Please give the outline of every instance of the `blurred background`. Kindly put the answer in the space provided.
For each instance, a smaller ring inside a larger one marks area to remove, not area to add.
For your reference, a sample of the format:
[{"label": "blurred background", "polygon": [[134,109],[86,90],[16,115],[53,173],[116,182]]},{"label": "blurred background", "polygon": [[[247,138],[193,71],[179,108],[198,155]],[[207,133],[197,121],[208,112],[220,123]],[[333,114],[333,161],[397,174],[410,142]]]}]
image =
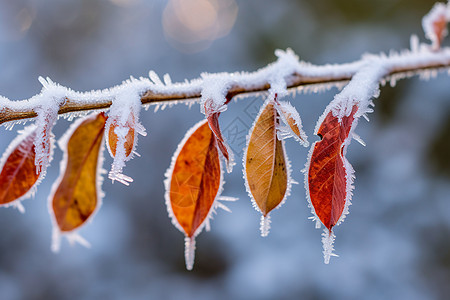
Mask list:
[{"label": "blurred background", "polygon": [[[80,232],[92,245],[91,249],[63,244],[61,254],[50,252],[51,224],[47,209],[47,199],[52,183],[58,176],[61,151],[57,148],[52,166],[34,198],[23,202],[27,212],[23,215],[13,208],[0,209],[0,299],[428,299],[447,299],[450,292],[450,79],[446,74],[426,82],[415,78],[398,82],[396,87],[383,87],[370,122],[361,121],[357,131],[367,144],[366,148],[353,141],[348,150],[348,158],[356,171],[355,192],[347,221],[335,229],[337,258],[332,258],[330,265],[323,265],[321,233],[310,220],[303,184],[295,185],[285,205],[272,213],[272,231],[268,238],[259,237],[259,214],[252,207],[244,188],[240,163],[245,137],[263,98],[249,98],[232,103],[221,119],[221,125],[235,152],[238,163],[232,174],[227,174],[224,195],[239,197],[239,201],[229,204],[234,213],[219,211],[212,222],[212,231],[199,234],[194,271],[185,271],[183,235],[171,225],[165,208],[163,179],[177,145],[189,128],[202,118],[198,106],[179,105],[161,112],[142,111],[141,119],[149,135],[139,139],[138,151],[142,156],[129,162],[123,172],[135,179],[130,187],[104,180],[103,188],[106,193],[101,211]],[[424,41],[421,19],[433,5],[433,0],[334,0],[298,1],[182,0],[0,0],[0,94],[14,100],[29,98],[40,91],[38,76],[48,76],[58,83],[79,91],[108,88],[132,76],[147,76],[149,70],[170,74],[175,82],[195,78],[202,72],[254,70],[275,60],[274,49],[290,47],[304,60],[317,64],[349,62],[359,59],[363,53],[375,53],[409,47],[409,36],[415,33]],[[320,94],[290,96],[290,100],[300,112],[310,142],[317,140],[313,133],[316,121],[338,90],[334,89]],[[289,139],[286,149],[292,162],[294,179],[302,183],[307,150]],[[0,151],[4,151],[21,126],[15,126],[12,132],[0,127]],[[59,138],[71,123],[61,118],[54,130]],[[108,156],[104,167],[108,170],[112,161]]]}]

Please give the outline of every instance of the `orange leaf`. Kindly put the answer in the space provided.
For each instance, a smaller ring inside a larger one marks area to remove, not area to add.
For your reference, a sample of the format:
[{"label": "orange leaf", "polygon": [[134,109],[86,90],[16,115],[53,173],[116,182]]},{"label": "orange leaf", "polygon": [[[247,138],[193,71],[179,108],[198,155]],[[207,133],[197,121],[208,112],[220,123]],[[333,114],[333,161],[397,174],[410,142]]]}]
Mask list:
[{"label": "orange leaf", "polygon": [[90,115],[87,118],[81,119],[74,124],[66,135],[64,142],[59,142],[64,153],[64,157],[61,167],[60,179],[53,186],[53,194],[50,198],[51,204],[51,209],[53,213],[55,222],[61,233],[68,233],[78,228],[86,222],[93,214],[100,205],[101,197],[101,191],[98,183],[102,160],[101,153],[103,148],[102,144],[105,124],[107,118],[104,113]]},{"label": "orange leaf", "polygon": [[[36,171],[35,160],[36,154],[35,150],[36,126],[33,125],[28,127],[12,142],[2,158],[0,177],[0,205],[11,205],[15,200],[18,206],[20,201],[28,197],[44,175],[40,169]],[[48,156],[51,156],[51,144],[48,148],[50,152]],[[51,143],[50,138],[47,142]]]},{"label": "orange leaf", "polygon": [[340,120],[330,111],[322,121],[316,134],[320,136],[321,140],[314,143],[312,147],[312,152],[310,157],[307,178],[309,196],[316,215],[318,218],[331,233],[332,227],[338,223],[343,215],[344,209],[350,200],[351,192],[351,178],[353,175],[353,171],[344,156],[344,148],[349,142],[349,137],[350,131],[355,120],[355,114],[358,108],[355,104],[349,116],[345,116]]},{"label": "orange leaf", "polygon": [[166,204],[173,224],[186,235],[186,265],[189,270],[192,269],[193,263],[195,244],[194,238],[203,228],[209,222],[209,218],[215,206],[215,202],[221,191],[223,183],[221,166],[217,146],[216,139],[206,120],[203,120],[189,130],[184,139],[180,144],[172,159],[172,164],[166,174],[167,178],[165,182],[166,190]]},{"label": "orange leaf", "polygon": [[289,189],[289,167],[288,162],[285,156],[284,143],[277,138],[278,114],[273,101],[269,101],[261,110],[251,131],[246,152],[244,156],[244,176],[249,194],[256,206],[262,214],[261,225],[261,232],[262,236],[268,235],[269,223],[268,214],[283,202]]},{"label": "orange leaf", "polygon": [[[124,145],[125,151],[125,156],[128,157],[132,152],[134,147],[135,135],[135,121],[134,114],[131,112],[125,126],[129,130],[125,137],[125,141]],[[116,156],[117,145],[119,138],[115,130],[119,126],[117,120],[112,120],[109,127],[108,132],[108,148],[112,156],[112,157]]]}]

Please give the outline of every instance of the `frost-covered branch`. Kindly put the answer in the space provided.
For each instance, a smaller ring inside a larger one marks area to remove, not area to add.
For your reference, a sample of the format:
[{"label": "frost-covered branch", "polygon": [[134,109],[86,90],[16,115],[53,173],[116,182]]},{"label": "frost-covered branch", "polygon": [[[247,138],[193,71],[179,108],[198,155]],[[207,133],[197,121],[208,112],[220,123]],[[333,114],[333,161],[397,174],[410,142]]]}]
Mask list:
[{"label": "frost-covered branch", "polygon": [[0,96],[0,124],[36,117],[39,110],[49,100],[59,106],[58,114],[76,113],[86,111],[108,109],[119,94],[136,92],[140,94],[142,105],[169,105],[182,102],[191,103],[201,98],[203,93],[212,88],[211,84],[215,85],[214,91],[218,91],[223,94],[223,98],[231,98],[238,95],[244,96],[257,92],[268,91],[278,75],[283,77],[287,89],[307,92],[322,89],[328,89],[336,86],[340,87],[348,81],[362,68],[369,62],[377,59],[385,65],[387,69],[382,81],[395,80],[419,74],[427,75],[439,70],[450,68],[450,48],[444,48],[438,51],[434,51],[427,45],[418,45],[417,39],[412,37],[412,49],[399,52],[392,52],[388,55],[384,54],[374,55],[364,55],[361,60],[345,64],[315,65],[299,60],[291,50],[283,51],[277,51],[278,61],[252,73],[232,73],[202,74],[201,78],[181,83],[172,83],[167,74],[162,82],[154,72],[150,72],[149,78],[131,79],[124,81],[121,85],[105,90],[93,91],[80,93],[54,83],[49,79],[40,78],[43,88],[41,93],[29,99],[20,101],[12,101]]},{"label": "frost-covered branch", "polygon": [[411,37],[411,49],[379,55],[363,55],[361,60],[350,63],[317,66],[300,60],[290,49],[286,51],[276,50],[277,61],[255,72],[202,74],[200,78],[180,83],[172,83],[169,74],[165,74],[162,81],[155,72],[151,71],[148,78],[136,79],[132,77],[118,86],[109,89],[80,93],[54,83],[49,79],[38,78],[43,86],[41,93],[29,99],[20,101],[12,101],[0,95],[0,124],[32,118],[40,115],[43,119],[56,118],[57,114],[66,114],[109,109],[115,100],[122,102],[128,95],[135,100],[137,95],[143,105],[151,105],[164,106],[182,102],[190,104],[200,99],[202,112],[208,117],[212,113],[226,110],[226,105],[235,95],[245,96],[259,92],[269,91],[272,95],[277,94],[282,97],[286,90],[296,90],[305,92],[331,88],[336,86],[341,87],[363,68],[376,62],[381,74],[380,80],[382,84],[387,81],[394,81],[417,74],[433,75],[439,69],[450,69],[450,48],[441,48],[442,41],[447,34],[447,25],[450,20],[450,0],[447,4],[437,3],[429,13],[422,20],[424,31],[431,44],[420,44],[416,35]]},{"label": "frost-covered branch", "polygon": [[292,137],[306,147],[309,145],[298,111],[288,101],[281,101],[290,91],[315,92],[336,87],[343,88],[327,106],[316,124],[315,134],[321,138],[312,144],[303,170],[306,195],[317,228],[325,226],[322,237],[324,260],[328,264],[331,256],[335,256],[333,243],[335,239],[334,228],[343,222],[351,204],[354,187],[355,171],[345,155],[352,138],[364,144],[355,131],[360,118],[373,111],[373,99],[378,97],[381,85],[389,83],[394,86],[397,80],[418,74],[426,79],[436,75],[438,71],[446,71],[450,74],[450,48],[441,48],[450,20],[450,1],[446,4],[439,3],[423,18],[423,27],[430,44],[420,44],[417,36],[411,36],[411,48],[396,52],[363,55],[361,59],[352,63],[317,66],[300,60],[291,49],[275,51],[278,60],[255,72],[202,74],[199,79],[173,84],[168,74],[162,80],[152,70],[147,78],[132,78],[110,89],[81,93],[59,85],[50,79],[38,78],[44,88],[39,94],[27,100],[13,101],[0,96],[0,122],[12,127],[16,123],[35,117],[35,123],[21,131],[19,137],[12,142],[0,160],[0,206],[14,206],[22,210],[21,201],[31,195],[42,180],[53,157],[54,137],[52,130],[60,115],[70,118],[95,110],[101,110],[74,122],[58,143],[63,153],[59,178],[54,184],[48,201],[54,227],[52,250],[58,250],[61,237],[66,236],[69,241],[89,245],[77,232],[97,211],[104,195],[101,189],[103,178],[103,148],[105,143],[113,162],[108,177],[127,185],[134,180],[122,172],[126,162],[136,156],[137,136],[147,134],[139,119],[142,106],[159,108],[178,103],[198,104],[206,117],[189,130],[175,152],[164,182],[167,209],[173,223],[185,236],[186,269],[192,269],[194,261],[195,238],[203,229],[210,230],[209,221],[217,208],[229,209],[220,202],[236,199],[222,196],[224,167],[230,173],[234,164],[232,153],[220,129],[219,117],[233,97],[243,97],[262,92],[268,94],[247,136],[242,163],[246,190],[255,207],[261,214],[261,236],[269,234],[271,212],[284,203],[294,182],[288,157],[285,151],[284,139]]}]

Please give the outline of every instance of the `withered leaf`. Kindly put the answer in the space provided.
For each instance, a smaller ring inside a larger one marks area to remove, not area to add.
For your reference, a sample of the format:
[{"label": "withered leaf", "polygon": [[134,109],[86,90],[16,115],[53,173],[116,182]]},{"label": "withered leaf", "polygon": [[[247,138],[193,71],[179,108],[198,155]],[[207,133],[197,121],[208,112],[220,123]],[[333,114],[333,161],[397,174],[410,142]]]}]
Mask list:
[{"label": "withered leaf", "polygon": [[64,153],[64,162],[61,166],[61,171],[60,178],[53,187],[54,192],[50,199],[52,209],[56,223],[61,232],[70,232],[84,224],[92,215],[98,206],[100,200],[100,192],[97,183],[101,161],[99,157],[103,147],[102,145],[105,123],[107,118],[104,113],[90,115],[86,118],[81,120],[73,125],[72,130],[66,144],[62,145]]},{"label": "withered leaf", "polygon": [[276,107],[280,116],[283,121],[288,127],[288,129],[282,132],[283,138],[288,137],[293,137],[303,145],[307,147],[309,144],[307,140],[307,137],[302,128],[302,125],[299,113],[297,111],[289,102],[282,101],[277,103]]},{"label": "withered leaf", "polygon": [[[7,205],[17,200],[21,200],[26,198],[32,193],[34,188],[44,174],[40,169],[36,170],[35,162],[36,152],[35,153],[36,126],[32,125],[24,130],[16,139],[12,141],[8,149],[5,153],[2,159],[0,177],[0,205]],[[52,147],[48,144],[49,155],[50,157]],[[51,143],[50,137],[47,142]]]},{"label": "withered leaf", "polygon": [[194,243],[194,238],[202,229],[204,225],[208,222],[216,200],[220,193],[223,184],[222,173],[216,139],[206,120],[203,120],[189,130],[184,139],[180,144],[172,159],[172,164],[166,174],[167,178],[165,182],[166,188],[166,202],[169,213],[175,226],[186,235],[186,265],[188,269],[192,269],[194,256],[193,252],[195,248]]},{"label": "withered leaf", "polygon": [[[217,145],[225,160],[227,172],[230,173],[234,165],[234,158],[233,153],[230,149],[228,145],[223,137],[220,127],[219,120],[220,112],[213,110],[212,100],[207,100],[204,105],[204,109],[207,121],[208,121],[210,129],[211,129],[216,139]],[[226,103],[230,102],[228,99]]]},{"label": "withered leaf", "polygon": [[252,199],[262,214],[261,233],[264,237],[268,234],[269,226],[268,214],[275,208],[280,205],[285,198],[289,183],[288,164],[286,157],[285,159],[284,143],[277,138],[278,113],[272,100],[265,104],[255,122],[251,131],[246,152],[244,156],[244,176],[249,193]]}]

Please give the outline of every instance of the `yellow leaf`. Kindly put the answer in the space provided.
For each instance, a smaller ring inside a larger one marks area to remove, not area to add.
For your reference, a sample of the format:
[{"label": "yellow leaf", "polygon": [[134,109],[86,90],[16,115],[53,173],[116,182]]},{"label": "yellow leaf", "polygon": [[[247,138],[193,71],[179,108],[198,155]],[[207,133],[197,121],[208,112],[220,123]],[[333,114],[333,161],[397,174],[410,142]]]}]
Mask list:
[{"label": "yellow leaf", "polygon": [[261,232],[263,236],[268,234],[269,225],[268,214],[275,208],[281,204],[285,197],[289,184],[288,163],[285,157],[284,146],[283,142],[277,138],[278,114],[273,101],[268,101],[262,109],[251,131],[248,144],[244,158],[244,176],[249,193],[254,203],[263,215],[261,227]]},{"label": "yellow leaf", "polygon": [[54,192],[50,199],[51,201],[51,209],[55,217],[56,224],[61,232],[69,232],[75,230],[86,222],[92,215],[98,206],[100,199],[97,183],[101,161],[99,155],[103,148],[102,146],[105,123],[107,118],[104,113],[92,115],[82,120],[78,123],[74,125],[74,129],[69,138],[66,145],[63,146],[64,156],[64,162],[61,166],[61,171],[60,178],[53,187]]}]

